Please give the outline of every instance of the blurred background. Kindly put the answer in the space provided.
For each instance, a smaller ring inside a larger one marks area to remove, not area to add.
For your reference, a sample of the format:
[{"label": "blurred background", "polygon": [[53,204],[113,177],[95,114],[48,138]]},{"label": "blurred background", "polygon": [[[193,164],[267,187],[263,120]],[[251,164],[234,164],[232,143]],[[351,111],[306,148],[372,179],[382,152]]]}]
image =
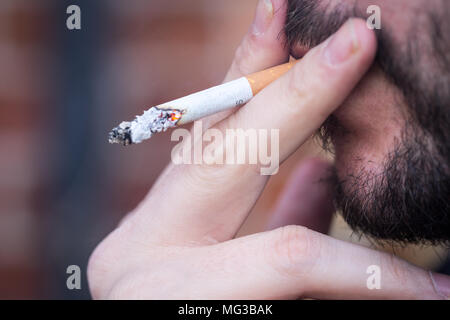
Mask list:
[{"label": "blurred background", "polygon": [[[232,59],[235,50],[251,22],[256,0],[147,0],[39,0],[0,0],[0,171],[0,299],[90,299],[85,273],[87,261],[92,250],[145,195],[170,158],[170,133],[158,135],[143,145],[124,148],[107,143],[107,132],[120,121],[140,113],[146,108],[220,83]],[[296,153],[271,180],[240,234],[256,232],[262,227],[291,170],[306,156],[317,155],[326,157],[312,141]],[[421,247],[393,248],[385,248],[419,265],[436,270],[444,268],[448,253],[439,247]],[[80,266],[83,274],[81,290],[68,290],[66,286],[66,267],[74,264]],[[338,238],[370,245],[369,241],[353,237],[345,222],[336,217],[330,234]],[[71,3],[81,7],[81,30],[68,30],[66,26],[66,9]]]}]

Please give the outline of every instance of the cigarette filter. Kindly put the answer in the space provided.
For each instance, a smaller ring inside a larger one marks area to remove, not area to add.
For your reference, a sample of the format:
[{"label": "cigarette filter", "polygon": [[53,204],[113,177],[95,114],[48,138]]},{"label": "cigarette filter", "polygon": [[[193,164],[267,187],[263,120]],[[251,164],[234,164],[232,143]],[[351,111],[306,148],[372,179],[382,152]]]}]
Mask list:
[{"label": "cigarette filter", "polygon": [[228,109],[242,105],[246,103],[265,87],[285,73],[292,67],[295,61],[288,63],[273,67],[202,91],[165,103],[150,108],[130,122],[123,122],[109,133],[109,142],[123,144],[123,145],[136,144],[150,138],[153,134],[165,131],[169,128],[179,125],[185,124],[222,111]]}]

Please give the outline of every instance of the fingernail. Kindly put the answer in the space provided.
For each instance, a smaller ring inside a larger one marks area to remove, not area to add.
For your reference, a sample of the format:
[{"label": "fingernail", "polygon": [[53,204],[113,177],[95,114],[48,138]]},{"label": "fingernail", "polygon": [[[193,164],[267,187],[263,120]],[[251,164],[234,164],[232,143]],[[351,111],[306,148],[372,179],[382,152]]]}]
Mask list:
[{"label": "fingernail", "polygon": [[255,18],[253,23],[252,32],[256,35],[260,35],[264,34],[267,30],[273,18],[274,13],[272,1],[270,0],[259,0],[256,10]]},{"label": "fingernail", "polygon": [[430,273],[432,281],[433,281],[433,285],[435,288],[436,293],[446,300],[450,299],[450,277],[448,276],[436,273]]},{"label": "fingernail", "polygon": [[351,19],[343,25],[338,31],[338,32],[331,37],[328,42],[325,49],[325,56],[329,64],[333,65],[337,65],[346,61],[350,56],[357,51],[359,47],[359,43],[355,28],[354,21],[355,20]]}]

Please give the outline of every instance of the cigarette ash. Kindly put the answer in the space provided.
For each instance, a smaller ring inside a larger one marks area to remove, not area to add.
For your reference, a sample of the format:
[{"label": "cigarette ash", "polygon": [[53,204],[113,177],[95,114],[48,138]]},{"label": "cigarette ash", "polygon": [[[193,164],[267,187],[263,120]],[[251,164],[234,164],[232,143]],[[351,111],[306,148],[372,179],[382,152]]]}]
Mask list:
[{"label": "cigarette ash", "polygon": [[182,115],[182,111],[177,109],[161,109],[157,107],[152,107],[141,115],[136,117],[132,122],[123,122],[109,133],[109,143],[116,143],[126,145],[139,143],[150,138],[153,134],[165,131],[169,128],[176,126]]}]

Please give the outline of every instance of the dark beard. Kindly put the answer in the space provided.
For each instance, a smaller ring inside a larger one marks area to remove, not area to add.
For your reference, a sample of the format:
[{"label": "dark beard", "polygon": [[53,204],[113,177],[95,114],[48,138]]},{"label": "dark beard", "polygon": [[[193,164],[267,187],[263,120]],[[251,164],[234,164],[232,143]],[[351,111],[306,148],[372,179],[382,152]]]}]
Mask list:
[{"label": "dark beard", "polygon": [[336,207],[340,209],[345,220],[355,232],[371,236],[376,239],[393,241],[403,243],[411,243],[450,244],[450,180],[447,165],[435,157],[435,152],[430,152],[426,139],[415,134],[416,130],[406,130],[404,135],[386,159],[380,175],[363,169],[359,173],[348,176],[343,180],[339,179],[335,171],[332,176],[335,187],[335,197]]},{"label": "dark beard", "polygon": [[[401,51],[390,36],[389,29],[385,27],[377,32],[378,48],[376,63],[395,86],[400,89],[408,105],[409,120],[401,138],[383,161],[381,173],[374,173],[364,169],[364,163],[360,172],[339,179],[335,171],[333,178],[336,188],[336,206],[342,213],[344,218],[355,231],[364,233],[378,239],[417,243],[440,243],[449,244],[450,237],[450,60],[447,53],[450,49],[450,41],[443,30],[447,25],[440,15],[431,11],[428,15],[429,24],[426,29],[432,42],[433,50],[429,52],[421,52],[415,29],[410,31],[408,51]],[[321,1],[311,0],[289,0],[285,31],[288,45],[292,47],[297,44],[309,47],[316,46],[336,31],[351,16],[366,18],[365,13],[344,3],[334,8],[323,8]],[[332,140],[338,135],[345,135],[345,128],[341,127],[335,117],[331,116],[320,130],[319,135],[326,149],[333,150]],[[425,58],[438,64],[439,69],[431,70],[423,69],[417,62]],[[441,9],[446,12],[450,11],[450,6]]]}]

